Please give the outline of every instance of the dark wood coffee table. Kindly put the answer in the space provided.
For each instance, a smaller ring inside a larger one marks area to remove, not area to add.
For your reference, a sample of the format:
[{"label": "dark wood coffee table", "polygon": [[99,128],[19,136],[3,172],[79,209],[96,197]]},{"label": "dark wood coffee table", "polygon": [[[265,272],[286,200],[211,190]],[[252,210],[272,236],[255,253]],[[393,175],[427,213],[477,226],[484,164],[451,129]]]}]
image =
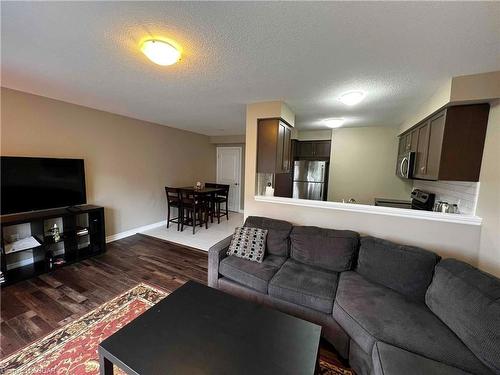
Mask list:
[{"label": "dark wood coffee table", "polygon": [[317,363],[321,327],[317,325],[259,305],[237,298],[195,282],[190,281],[104,341],[99,346],[101,374],[113,374],[113,363],[129,374],[195,375],[200,374],[208,375],[261,374],[277,375],[314,374]]}]

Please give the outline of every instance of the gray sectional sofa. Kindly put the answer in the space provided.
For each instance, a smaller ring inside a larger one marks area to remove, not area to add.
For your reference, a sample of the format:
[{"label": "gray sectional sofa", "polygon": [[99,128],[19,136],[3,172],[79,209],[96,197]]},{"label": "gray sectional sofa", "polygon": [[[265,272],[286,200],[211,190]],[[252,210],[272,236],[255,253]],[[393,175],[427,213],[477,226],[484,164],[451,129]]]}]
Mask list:
[{"label": "gray sectional sofa", "polygon": [[288,222],[260,217],[248,217],[245,226],[267,229],[266,256],[261,264],[226,254],[230,237],[209,249],[209,285],[227,292],[274,308],[321,325],[323,335],[351,365],[358,374],[394,375],[399,374],[500,374],[500,280],[458,260],[450,259],[442,260],[432,252],[371,237],[360,237],[357,232],[292,225]]}]

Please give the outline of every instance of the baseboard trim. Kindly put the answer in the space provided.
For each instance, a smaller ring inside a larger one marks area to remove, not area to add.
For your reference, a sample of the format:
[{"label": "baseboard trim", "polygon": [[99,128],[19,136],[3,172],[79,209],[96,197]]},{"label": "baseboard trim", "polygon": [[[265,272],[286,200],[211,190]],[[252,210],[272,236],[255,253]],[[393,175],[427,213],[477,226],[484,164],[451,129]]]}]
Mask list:
[{"label": "baseboard trim", "polygon": [[126,231],[114,234],[106,237],[106,243],[112,242],[121,239],[137,234],[137,233],[160,227],[167,224],[165,220],[159,222],[139,227],[134,228]]}]

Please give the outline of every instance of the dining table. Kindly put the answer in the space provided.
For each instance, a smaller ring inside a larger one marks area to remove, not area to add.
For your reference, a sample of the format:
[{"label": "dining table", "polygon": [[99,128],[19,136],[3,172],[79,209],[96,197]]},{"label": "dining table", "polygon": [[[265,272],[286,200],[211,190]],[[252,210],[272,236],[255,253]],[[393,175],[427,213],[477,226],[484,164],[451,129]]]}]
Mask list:
[{"label": "dining table", "polygon": [[205,187],[199,188],[192,186],[187,186],[185,187],[180,187],[177,189],[181,190],[190,191],[197,194],[202,195],[214,195],[219,192],[223,192],[225,188],[221,187]]},{"label": "dining table", "polygon": [[207,197],[210,197],[211,206],[210,215],[210,221],[213,222],[213,215],[215,207],[215,198],[216,194],[220,192],[224,192],[225,188],[223,187],[200,187],[200,188],[193,186],[186,186],[184,187],[179,187],[178,189],[180,190],[189,191],[193,193]]}]

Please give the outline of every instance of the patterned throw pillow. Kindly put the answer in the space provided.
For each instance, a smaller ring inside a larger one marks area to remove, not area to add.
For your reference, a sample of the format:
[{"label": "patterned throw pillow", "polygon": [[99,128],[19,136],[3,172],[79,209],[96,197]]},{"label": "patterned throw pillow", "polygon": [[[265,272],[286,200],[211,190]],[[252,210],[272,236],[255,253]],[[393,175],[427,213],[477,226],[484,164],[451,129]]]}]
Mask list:
[{"label": "patterned throw pillow", "polygon": [[264,257],[267,233],[268,231],[263,229],[246,227],[237,227],[231,241],[227,254],[238,256],[238,257],[261,263]]}]

